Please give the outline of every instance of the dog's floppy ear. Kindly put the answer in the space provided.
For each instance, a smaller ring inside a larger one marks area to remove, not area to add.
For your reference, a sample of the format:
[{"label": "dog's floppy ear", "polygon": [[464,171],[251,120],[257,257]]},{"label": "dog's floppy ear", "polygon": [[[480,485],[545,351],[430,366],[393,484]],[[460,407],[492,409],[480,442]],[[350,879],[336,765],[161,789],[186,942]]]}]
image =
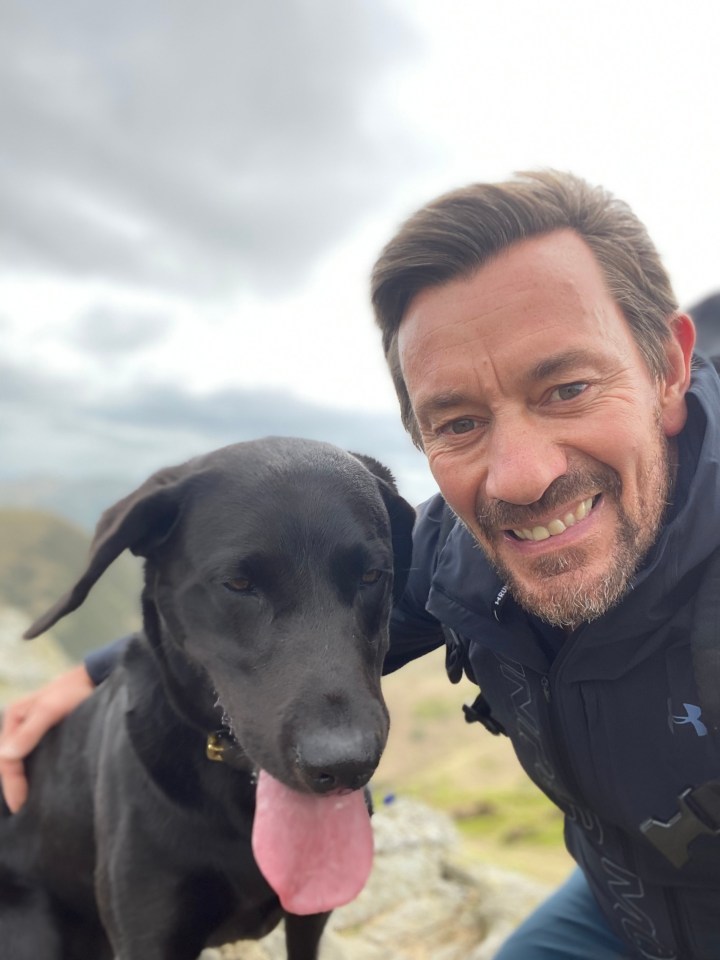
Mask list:
[{"label": "dog's floppy ear", "polygon": [[412,561],[412,532],[415,519],[415,511],[409,503],[399,495],[394,478],[390,470],[374,458],[353,452],[352,456],[356,457],[377,479],[379,490],[388,511],[391,527],[393,554],[393,599],[397,602],[403,594]]},{"label": "dog's floppy ear", "polygon": [[157,471],[135,491],[105,511],[98,522],[90,549],[86,569],[69,592],[33,623],[23,635],[25,639],[31,639],[46,631],[60,619],[75,610],[83,603],[94,584],[115,559],[127,548],[138,556],[146,556],[148,550],[162,542],[169,534],[177,518],[181,491],[194,472],[185,465]]}]

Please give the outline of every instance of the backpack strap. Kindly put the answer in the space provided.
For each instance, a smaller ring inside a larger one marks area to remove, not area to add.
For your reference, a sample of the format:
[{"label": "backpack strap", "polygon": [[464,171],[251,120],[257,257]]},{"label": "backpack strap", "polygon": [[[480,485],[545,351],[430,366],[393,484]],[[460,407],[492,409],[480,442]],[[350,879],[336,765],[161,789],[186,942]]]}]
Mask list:
[{"label": "backpack strap", "polygon": [[[445,666],[448,677],[453,684],[457,684],[462,678],[466,656],[465,645],[456,632],[446,624],[441,623],[446,646]],[[493,735],[507,735],[506,731],[502,725],[492,717],[490,706],[481,691],[471,705],[463,704],[462,709],[467,723],[479,722]],[[450,508],[446,506],[440,528],[435,554],[439,554],[456,522],[456,517]]]},{"label": "backpack strap", "polygon": [[698,689],[703,719],[711,734],[717,737],[720,733],[720,550],[716,550],[706,566],[696,598],[691,646],[695,678]]},{"label": "backpack strap", "polygon": [[[698,689],[703,721],[710,734],[720,740],[720,550],[716,550],[705,566],[696,596],[691,639],[691,653],[696,684]],[[713,779],[693,788],[686,789],[678,798],[679,812],[666,822],[651,818],[641,823],[640,828],[647,839],[677,868],[682,867],[690,857],[689,845],[698,835],[720,836],[720,779]]]}]

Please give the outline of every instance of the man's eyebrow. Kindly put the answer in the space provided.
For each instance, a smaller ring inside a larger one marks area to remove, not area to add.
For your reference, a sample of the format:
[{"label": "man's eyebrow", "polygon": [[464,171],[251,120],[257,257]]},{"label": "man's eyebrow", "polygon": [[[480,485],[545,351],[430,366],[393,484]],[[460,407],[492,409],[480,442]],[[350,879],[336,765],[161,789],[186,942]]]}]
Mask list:
[{"label": "man's eyebrow", "polygon": [[430,397],[418,404],[415,413],[416,418],[420,423],[425,418],[432,414],[456,408],[466,403],[468,399],[466,395],[459,391],[449,391],[444,393]]},{"label": "man's eyebrow", "polygon": [[574,371],[579,367],[588,365],[594,357],[588,350],[569,350],[546,358],[540,361],[530,369],[527,376],[528,380],[538,382]]}]

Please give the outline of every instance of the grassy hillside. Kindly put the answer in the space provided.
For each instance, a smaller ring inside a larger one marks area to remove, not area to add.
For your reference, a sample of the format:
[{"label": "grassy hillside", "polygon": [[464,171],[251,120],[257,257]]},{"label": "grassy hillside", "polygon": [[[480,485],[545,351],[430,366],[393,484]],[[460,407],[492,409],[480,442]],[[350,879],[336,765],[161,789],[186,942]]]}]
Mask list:
[{"label": "grassy hillside", "polygon": [[[0,604],[27,613],[29,621],[43,613],[70,588],[85,566],[90,540],[86,533],[54,515],[32,510],[1,509],[0,514]],[[112,565],[94,588],[81,608],[57,624],[53,633],[71,659],[78,660],[87,651],[139,626],[139,592],[141,581],[139,561],[129,555],[123,555]]]}]

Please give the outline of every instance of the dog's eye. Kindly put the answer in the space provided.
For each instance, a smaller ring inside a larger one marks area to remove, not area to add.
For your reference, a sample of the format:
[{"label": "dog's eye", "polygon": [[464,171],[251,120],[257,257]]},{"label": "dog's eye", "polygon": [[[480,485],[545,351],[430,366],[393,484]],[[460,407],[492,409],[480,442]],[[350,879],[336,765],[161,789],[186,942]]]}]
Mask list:
[{"label": "dog's eye", "polygon": [[361,583],[364,585],[371,585],[376,583],[382,578],[382,571],[377,569],[371,569],[364,573],[361,578]]},{"label": "dog's eye", "polygon": [[253,586],[252,582],[247,578],[239,577],[224,582],[223,586],[231,592],[244,593],[252,592]]}]

